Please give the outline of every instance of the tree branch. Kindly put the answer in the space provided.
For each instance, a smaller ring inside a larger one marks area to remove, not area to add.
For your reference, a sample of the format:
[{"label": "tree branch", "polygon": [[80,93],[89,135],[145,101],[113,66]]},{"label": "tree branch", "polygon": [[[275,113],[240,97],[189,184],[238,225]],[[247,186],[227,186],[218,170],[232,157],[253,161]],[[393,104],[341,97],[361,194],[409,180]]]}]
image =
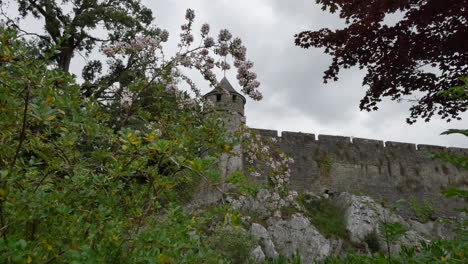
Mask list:
[{"label": "tree branch", "polygon": [[30,88],[31,83],[29,79],[25,87],[26,95],[24,100],[25,102],[23,113],[22,121],[22,125],[20,135],[19,142],[15,152],[15,154],[10,165],[10,174],[16,164],[22,145],[25,139],[26,130],[27,126],[27,117],[29,105],[30,95]]}]

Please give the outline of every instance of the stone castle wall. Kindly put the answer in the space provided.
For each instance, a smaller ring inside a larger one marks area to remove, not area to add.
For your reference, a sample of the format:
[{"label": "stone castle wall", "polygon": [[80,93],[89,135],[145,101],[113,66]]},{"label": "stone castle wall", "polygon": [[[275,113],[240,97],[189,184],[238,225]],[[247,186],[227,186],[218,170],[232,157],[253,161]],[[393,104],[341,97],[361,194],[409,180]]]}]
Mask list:
[{"label": "stone castle wall", "polygon": [[[276,146],[295,160],[292,166],[290,187],[294,190],[320,192],[325,188],[337,192],[347,191],[356,194],[368,195],[375,199],[392,203],[398,200],[414,198],[420,201],[431,200],[438,215],[444,217],[453,215],[453,209],[463,206],[463,202],[455,199],[447,199],[440,195],[440,191],[449,187],[468,188],[468,171],[458,168],[452,164],[431,158],[429,153],[446,152],[468,156],[468,149],[454,148],[447,148],[439,146],[413,144],[365,139],[339,136],[319,135],[291,132],[282,132],[280,137],[275,130],[251,129],[264,137],[277,138]],[[406,206],[400,213],[410,216],[412,211]],[[263,183],[267,178],[263,176],[255,180]]]}]

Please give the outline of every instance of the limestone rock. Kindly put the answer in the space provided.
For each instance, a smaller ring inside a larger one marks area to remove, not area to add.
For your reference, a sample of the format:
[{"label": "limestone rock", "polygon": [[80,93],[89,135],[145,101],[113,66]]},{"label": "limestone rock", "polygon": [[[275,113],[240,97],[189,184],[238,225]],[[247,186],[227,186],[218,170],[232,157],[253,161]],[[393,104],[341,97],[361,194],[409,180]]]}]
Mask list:
[{"label": "limestone rock", "polygon": [[271,221],[272,225],[268,227],[268,231],[276,248],[280,254],[290,257],[298,251],[300,253],[303,263],[311,263],[313,260],[320,259],[330,254],[331,249],[330,242],[322,235],[321,235],[304,215],[298,213],[293,215],[289,220],[277,220],[275,219]]},{"label": "limestone rock", "polygon": [[414,220],[408,220],[407,222],[412,229],[413,229],[422,235],[429,238],[431,238],[452,239],[454,235],[453,230],[453,226],[449,225],[450,224],[441,223],[434,221],[430,221],[426,223],[422,223]]},{"label": "limestone rock", "polygon": [[251,259],[257,262],[263,262],[265,259],[265,255],[260,246],[257,246],[251,253],[250,255]]},{"label": "limestone rock", "polygon": [[227,200],[233,207],[247,214],[251,215],[255,215],[256,218],[265,219],[269,218],[275,213],[277,217],[281,217],[280,213],[278,213],[283,207],[294,206],[294,201],[288,201],[282,198],[275,192],[263,189],[257,193],[256,197],[252,198],[253,197],[240,196],[236,198],[228,197]]},{"label": "limestone rock", "polygon": [[[379,226],[385,223],[390,223],[397,222],[406,227],[412,227],[402,217],[393,213],[379,204],[369,197],[365,196],[355,196],[348,193],[341,193],[334,202],[345,210],[345,219],[347,228],[350,234],[350,240],[354,242],[363,242],[366,235],[374,231],[380,236],[380,230]],[[409,229],[396,243],[391,244],[392,253],[401,250],[401,245],[412,246],[419,246],[422,240],[428,241],[420,234],[414,230]],[[380,238],[382,246],[385,242]]]},{"label": "limestone rock", "polygon": [[408,230],[401,238],[399,242],[398,244],[397,242],[397,247],[395,250],[395,252],[400,250],[400,246],[401,244],[407,246],[419,246],[421,241],[425,240],[423,241],[430,242],[422,236],[417,232],[414,230]]},{"label": "limestone rock", "polygon": [[339,195],[335,201],[336,204],[345,210],[345,216],[346,226],[350,234],[350,240],[354,242],[362,242],[366,235],[374,231],[379,232],[379,226],[383,221],[390,222],[399,222],[404,224],[404,219],[390,212],[372,199],[366,196],[355,196],[345,192]]},{"label": "limestone rock", "polygon": [[339,255],[343,253],[344,252],[343,247],[343,240],[339,239],[340,240],[336,240],[330,239],[330,254],[337,255]]},{"label": "limestone rock", "polygon": [[250,232],[253,238],[257,241],[261,240],[262,239],[268,239],[269,237],[268,232],[262,225],[255,223],[253,223],[251,227]]},{"label": "limestone rock", "polygon": [[279,255],[275,248],[275,246],[271,240],[270,236],[268,232],[262,225],[255,223],[253,223],[250,230],[250,233],[253,239],[258,243],[259,243],[265,254],[268,258],[276,259]]}]

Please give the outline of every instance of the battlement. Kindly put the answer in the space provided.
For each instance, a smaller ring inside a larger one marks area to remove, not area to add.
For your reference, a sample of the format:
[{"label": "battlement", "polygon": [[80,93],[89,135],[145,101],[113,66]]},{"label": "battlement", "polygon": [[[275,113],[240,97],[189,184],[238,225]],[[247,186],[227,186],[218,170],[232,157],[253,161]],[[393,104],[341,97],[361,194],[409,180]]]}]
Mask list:
[{"label": "battlement", "polygon": [[435,145],[419,144],[400,142],[378,140],[372,139],[360,138],[332,135],[319,135],[308,133],[283,131],[281,134],[279,131],[266,129],[251,128],[252,131],[264,137],[275,138],[293,142],[305,140],[310,141],[317,141],[317,143],[347,145],[352,144],[356,146],[361,146],[367,148],[373,147],[376,148],[385,148],[397,150],[418,151],[436,153],[445,152],[462,155],[468,155],[468,148],[462,148],[439,146]]},{"label": "battlement", "polygon": [[[453,214],[453,208],[461,205],[455,201],[446,199],[440,196],[440,191],[449,187],[459,187],[468,189],[468,171],[459,168],[449,163],[433,158],[431,154],[444,152],[457,155],[468,156],[468,149],[399,142],[331,135],[319,135],[307,133],[285,131],[281,133],[275,130],[257,129],[250,129],[262,137],[275,138],[274,145],[294,159],[295,163],[290,165],[291,173],[290,188],[298,190],[307,190],[318,192],[325,188],[335,191],[345,191],[353,193],[369,195],[375,199],[382,199],[392,202],[402,199],[415,198],[419,200],[431,200],[441,216]],[[266,174],[255,181],[265,182]],[[411,211],[407,207],[404,214],[411,215]]]}]

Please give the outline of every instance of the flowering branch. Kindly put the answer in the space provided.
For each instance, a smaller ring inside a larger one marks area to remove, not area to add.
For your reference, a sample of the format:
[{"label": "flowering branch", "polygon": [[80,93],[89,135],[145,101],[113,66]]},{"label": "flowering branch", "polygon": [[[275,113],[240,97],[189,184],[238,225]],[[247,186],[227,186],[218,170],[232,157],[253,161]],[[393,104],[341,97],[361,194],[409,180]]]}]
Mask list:
[{"label": "flowering branch", "polygon": [[[250,70],[254,64],[246,59],[246,48],[242,43],[241,39],[237,38],[233,38],[232,34],[226,29],[221,30],[218,35],[216,40],[209,36],[210,30],[209,24],[203,24],[200,30],[202,41],[199,47],[191,48],[195,38],[192,33],[192,26],[195,18],[195,14],[193,10],[187,9],[185,18],[188,22],[181,26],[182,32],[180,35],[181,39],[179,44],[180,50],[168,61],[164,60],[163,51],[161,43],[166,42],[169,36],[168,32],[164,30],[160,31],[159,36],[139,36],[135,39],[129,42],[119,42],[112,45],[104,46],[101,51],[107,56],[115,60],[119,60],[131,55],[136,55],[135,60],[140,62],[142,70],[149,74],[153,75],[147,86],[157,79],[167,85],[167,90],[177,92],[177,87],[180,80],[184,81],[189,84],[192,90],[199,96],[199,92],[196,87],[177,67],[180,66],[190,69],[194,68],[198,70],[206,80],[208,80],[212,86],[217,86],[217,80],[213,70],[215,67],[225,71],[231,68],[230,64],[223,60],[217,60],[209,54],[211,52],[218,56],[223,57],[230,55],[234,58],[234,64],[238,72],[237,77],[243,93],[255,100],[262,100],[262,94],[257,90],[260,84],[257,80],[257,75]],[[165,81],[161,74],[170,67],[172,71],[169,77]],[[151,73],[147,72],[151,68]]]}]

